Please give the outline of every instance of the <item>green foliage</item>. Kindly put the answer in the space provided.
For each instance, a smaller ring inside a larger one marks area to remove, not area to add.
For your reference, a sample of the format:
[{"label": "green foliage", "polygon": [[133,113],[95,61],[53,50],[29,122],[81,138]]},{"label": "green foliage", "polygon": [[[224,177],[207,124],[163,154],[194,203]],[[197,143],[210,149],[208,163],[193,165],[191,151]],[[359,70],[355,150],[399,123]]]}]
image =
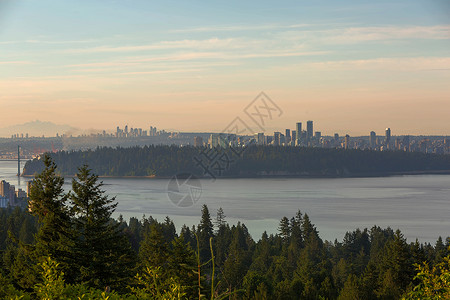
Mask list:
[{"label": "green foliage", "polygon": [[184,287],[179,284],[174,278],[163,278],[161,271],[161,267],[154,268],[150,267],[146,267],[142,273],[138,273],[135,278],[138,286],[131,288],[132,294],[136,296],[139,299],[152,299],[171,300],[175,300],[188,299],[184,290]]},{"label": "green foliage", "polygon": [[59,264],[53,260],[49,256],[43,262],[38,265],[42,268],[42,276],[43,282],[36,285],[35,288],[36,295],[41,299],[60,299],[63,297],[65,285],[64,278],[63,280],[64,273],[58,270]]},{"label": "green foliage", "polygon": [[26,293],[15,288],[11,282],[9,282],[0,272],[0,299],[21,299],[25,300],[26,299],[30,299],[30,295]]},{"label": "green foliage", "polygon": [[450,255],[442,259],[444,261],[430,268],[429,263],[425,262],[421,264],[415,264],[417,273],[414,279],[418,280],[419,284],[414,287],[413,291],[409,292],[403,299],[450,299]]},{"label": "green foliage", "polygon": [[338,300],[357,300],[362,299],[359,292],[359,288],[358,281],[355,275],[351,274],[350,274],[342,290],[339,295]]}]

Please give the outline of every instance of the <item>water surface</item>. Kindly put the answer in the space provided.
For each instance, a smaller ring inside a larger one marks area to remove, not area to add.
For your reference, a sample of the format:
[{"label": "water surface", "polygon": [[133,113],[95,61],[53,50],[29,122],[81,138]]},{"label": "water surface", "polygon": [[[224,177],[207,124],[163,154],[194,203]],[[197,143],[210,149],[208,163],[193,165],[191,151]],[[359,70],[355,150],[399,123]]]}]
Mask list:
[{"label": "water surface", "polygon": [[[132,216],[139,217],[151,215],[161,221],[167,216],[173,219],[178,229],[183,224],[191,225],[198,224],[202,205],[207,204],[213,218],[218,208],[222,207],[229,223],[234,224],[239,221],[245,223],[254,238],[258,240],[263,232],[276,233],[279,221],[283,216],[292,217],[299,210],[307,213],[319,231],[321,238],[329,240],[342,240],[344,233],[359,228],[369,228],[375,225],[401,230],[410,242],[417,238],[422,242],[435,242],[438,236],[446,237],[450,235],[450,175],[417,175],[373,178],[306,179],[302,178],[282,179],[267,178],[261,179],[235,179],[201,180],[202,192],[200,200],[192,206],[187,208],[176,207],[169,199],[167,193],[168,179],[103,178],[105,192],[116,197],[118,204],[115,216],[121,214],[127,219]],[[0,161],[0,180],[5,179],[17,187],[25,188],[27,179],[17,179],[17,161]]]}]

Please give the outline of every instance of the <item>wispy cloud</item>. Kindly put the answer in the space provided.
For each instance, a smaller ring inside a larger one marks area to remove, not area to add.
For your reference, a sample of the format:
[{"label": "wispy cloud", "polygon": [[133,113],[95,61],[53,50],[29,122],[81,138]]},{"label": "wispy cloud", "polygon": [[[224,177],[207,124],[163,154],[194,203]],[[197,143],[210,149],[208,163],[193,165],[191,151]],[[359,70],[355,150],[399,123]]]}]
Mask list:
[{"label": "wispy cloud", "polygon": [[311,42],[318,41],[330,44],[336,44],[357,43],[373,41],[393,40],[416,39],[428,39],[441,40],[450,39],[450,25],[440,25],[438,26],[391,26],[369,27],[348,27],[320,30],[303,30],[287,31],[282,34],[283,38],[290,40],[307,40]]},{"label": "wispy cloud", "polygon": [[45,44],[56,45],[75,44],[98,43],[99,39],[95,39],[73,40],[65,40],[37,39],[28,39],[26,40],[16,40],[4,41],[0,41],[0,45],[19,44]]},{"label": "wispy cloud", "polygon": [[27,61],[0,61],[0,65],[27,65],[34,64],[33,62]]},{"label": "wispy cloud", "polygon": [[305,44],[312,49],[321,44],[350,44],[376,41],[380,42],[384,41],[401,40],[428,39],[441,40],[450,39],[450,25],[428,26],[410,26],[348,27],[344,26],[331,29],[314,28],[302,29],[308,25],[302,24],[293,25],[277,25],[241,26],[225,27],[234,30],[249,28],[275,28],[283,29],[275,34],[268,34],[258,37],[247,38],[243,37],[228,37],[220,38],[216,37],[205,39],[188,39],[158,42],[149,44],[117,46],[109,45],[58,50],[57,53],[70,54],[82,54],[110,53],[125,54],[139,52],[147,52],[163,50],[190,50],[198,52],[201,57],[209,56],[208,52],[229,52],[233,50],[241,52],[258,52],[262,49],[290,52],[296,51]]},{"label": "wispy cloud", "polygon": [[399,57],[397,58],[378,58],[374,59],[352,60],[329,61],[310,63],[303,65],[309,69],[332,70],[379,70],[402,71],[421,71],[437,69],[450,69],[450,57],[413,57],[409,58]]},{"label": "wispy cloud", "polygon": [[305,52],[297,51],[265,51],[245,53],[225,52],[194,52],[176,53],[172,55],[164,55],[158,56],[129,58],[121,60],[117,60],[68,65],[66,67],[76,72],[89,73],[100,73],[123,72],[120,74],[154,74],[201,71],[223,67],[235,66],[245,64],[249,59],[268,58],[295,57],[305,56],[324,55],[330,53],[327,51]]},{"label": "wispy cloud", "polygon": [[188,33],[191,32],[225,32],[246,31],[274,30],[287,29],[302,28],[312,26],[316,26],[316,24],[292,24],[288,25],[278,24],[265,24],[261,25],[244,25],[222,26],[198,27],[178,29],[169,31],[172,32]]},{"label": "wispy cloud", "polygon": [[230,47],[235,48],[240,46],[236,39],[230,38],[223,39],[215,38],[209,38],[211,39],[197,40],[191,40],[163,41],[157,43],[145,45],[114,46],[103,46],[87,48],[83,48],[62,50],[61,52],[66,53],[78,54],[89,53],[98,53],[121,52],[133,52],[155,50],[180,49],[197,49],[201,50],[210,49],[214,49],[226,47]]},{"label": "wispy cloud", "polygon": [[409,27],[390,26],[386,27],[358,27],[345,29],[339,34],[332,38],[333,41],[352,42],[400,39],[450,39],[450,26],[415,26]]},{"label": "wispy cloud", "polygon": [[201,72],[206,70],[207,69],[197,68],[193,68],[191,69],[186,69],[166,70],[161,70],[147,71],[143,71],[127,72],[119,73],[119,75],[142,75],[159,74],[178,73],[184,73]]}]

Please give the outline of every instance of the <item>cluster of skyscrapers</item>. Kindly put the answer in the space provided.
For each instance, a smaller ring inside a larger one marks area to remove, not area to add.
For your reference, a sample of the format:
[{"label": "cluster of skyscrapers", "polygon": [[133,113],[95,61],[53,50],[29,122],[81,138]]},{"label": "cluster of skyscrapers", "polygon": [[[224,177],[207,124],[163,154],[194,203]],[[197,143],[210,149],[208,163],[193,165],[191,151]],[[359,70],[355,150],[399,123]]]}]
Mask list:
[{"label": "cluster of skyscrapers", "polygon": [[4,208],[10,206],[22,206],[27,198],[27,193],[21,189],[20,188],[16,191],[14,185],[10,185],[9,183],[4,180],[3,179],[0,183],[0,207]]},{"label": "cluster of skyscrapers", "polygon": [[285,129],[284,133],[280,132],[274,132],[273,136],[267,135],[263,132],[255,134],[255,138],[256,144],[260,145],[289,146],[314,146],[321,142],[322,134],[319,130],[314,132],[314,128],[313,121],[309,120],[306,124],[306,130],[303,130],[302,123],[300,122],[296,123],[295,130]]},{"label": "cluster of skyscrapers", "polygon": [[[164,130],[158,131],[156,127],[150,126],[148,131],[141,128],[128,128],[128,125],[125,125],[124,129],[121,129],[118,125],[115,133],[115,137],[140,137],[145,136],[143,137],[150,136],[158,136],[166,133]],[[106,131],[103,131],[103,134],[106,135]]]},{"label": "cluster of skyscrapers", "polygon": [[[237,136],[234,134],[211,134],[207,142],[208,147],[245,146],[253,144],[272,146],[293,146],[310,147],[333,148],[355,149],[383,151],[387,150],[408,151],[418,151],[428,153],[435,153],[450,154],[450,139],[446,138],[432,137],[412,137],[408,135],[392,137],[391,128],[386,128],[383,135],[378,135],[372,130],[368,136],[349,137],[351,135],[339,136],[338,132],[331,136],[322,136],[321,131],[314,131],[314,122],[310,120],[306,122],[306,131],[301,122],[296,123],[294,130],[289,129],[285,129],[284,132],[276,131],[271,135],[267,135],[263,132],[255,133],[255,136]],[[194,140],[194,146],[201,146],[204,144],[200,138]]]}]

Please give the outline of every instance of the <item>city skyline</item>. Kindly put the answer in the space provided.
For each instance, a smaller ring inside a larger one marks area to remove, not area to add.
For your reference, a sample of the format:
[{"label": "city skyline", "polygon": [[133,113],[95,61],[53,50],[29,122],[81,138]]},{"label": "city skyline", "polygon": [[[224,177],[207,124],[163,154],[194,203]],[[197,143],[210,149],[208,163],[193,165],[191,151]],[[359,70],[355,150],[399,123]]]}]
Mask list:
[{"label": "city skyline", "polygon": [[[38,120],[18,125],[26,128],[35,127],[43,124],[45,129],[37,133],[35,129],[31,135],[27,129],[19,130],[12,130],[6,134],[1,131],[8,128],[0,128],[0,138],[29,138],[72,136],[105,135],[105,134],[118,137],[135,136],[155,136],[161,133],[165,134],[178,133],[206,133],[229,134],[232,132],[210,130],[206,128],[202,131],[173,130],[157,127],[151,124],[147,124],[142,127],[128,125],[128,123],[118,124],[113,128],[101,128],[84,130],[72,127],[66,124],[62,125],[54,124],[50,122],[44,122]],[[329,131],[324,131],[322,127],[316,127],[315,120],[309,120],[305,122],[297,122],[283,127],[268,127],[262,131],[255,128],[254,132],[242,134],[242,136],[251,136],[261,133],[268,135],[278,131],[281,134],[286,133],[285,136],[290,136],[291,132],[295,136],[295,140],[301,139],[308,140],[314,137],[317,133],[323,136],[335,136],[336,134],[344,136],[352,131],[351,129],[343,131],[333,130],[331,127]],[[382,128],[373,128],[368,132],[363,132],[362,134],[352,135],[356,137],[361,136],[371,136],[373,132],[377,135],[385,135],[388,128],[390,133],[390,127],[384,127]],[[450,136],[449,134],[420,134],[413,132],[405,134],[396,131],[392,136]],[[299,137],[297,133],[299,129],[305,135]],[[301,126],[303,123],[307,124],[306,128]],[[57,130],[58,126],[62,130]],[[47,130],[51,131],[50,135]],[[69,127],[69,130],[64,129]]]},{"label": "city skyline", "polygon": [[386,127],[395,128],[395,135],[450,135],[450,93],[450,54],[450,6],[447,1],[345,1],[341,2],[321,1],[314,3],[293,1],[277,4],[267,1],[254,2],[204,3],[198,1],[162,3],[106,1],[13,1],[5,0],[0,5],[0,102],[4,111],[17,112],[2,114],[2,128],[37,119],[72,126],[83,130],[113,128],[118,124],[144,128],[150,123],[170,131],[199,132],[209,131],[220,132],[262,91],[266,92],[283,111],[282,117],[272,121],[265,131],[272,132],[286,128],[293,130],[297,120],[311,120],[326,134],[368,135],[374,129],[379,135]]}]

